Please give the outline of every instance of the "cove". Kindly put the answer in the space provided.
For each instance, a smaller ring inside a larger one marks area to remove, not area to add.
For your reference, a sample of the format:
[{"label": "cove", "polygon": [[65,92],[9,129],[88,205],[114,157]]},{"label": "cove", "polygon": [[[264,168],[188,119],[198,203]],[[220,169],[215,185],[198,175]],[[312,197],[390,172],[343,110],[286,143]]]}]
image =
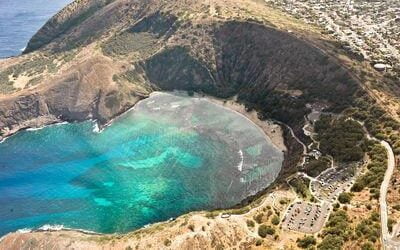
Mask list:
[{"label": "cove", "polygon": [[231,207],[245,198],[265,188],[275,180],[282,166],[283,154],[258,127],[241,115],[211,102],[204,98],[190,97],[175,93],[157,93],[138,103],[134,108],[117,119],[100,133],[93,131],[94,123],[90,121],[78,123],[55,125],[32,131],[22,131],[0,144],[0,235],[24,228],[36,228],[46,225],[62,225],[69,228],[83,229],[103,233],[126,232],[151,223],[165,220],[196,210]]}]

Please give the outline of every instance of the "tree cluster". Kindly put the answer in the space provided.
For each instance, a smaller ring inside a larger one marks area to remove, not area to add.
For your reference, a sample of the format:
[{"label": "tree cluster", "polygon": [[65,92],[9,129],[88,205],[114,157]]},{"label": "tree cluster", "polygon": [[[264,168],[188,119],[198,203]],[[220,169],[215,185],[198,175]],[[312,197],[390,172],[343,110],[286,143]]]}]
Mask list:
[{"label": "tree cluster", "polygon": [[370,188],[370,192],[372,193],[374,198],[379,198],[379,188],[383,180],[384,176],[387,166],[387,156],[386,149],[378,143],[370,141],[367,146],[368,150],[368,154],[370,158],[370,162],[367,166],[368,171],[363,175],[359,176],[354,184],[351,189],[351,191],[356,192],[360,192],[366,187]]},{"label": "tree cluster", "polygon": [[334,119],[331,115],[322,115],[315,125],[315,131],[318,133],[317,138],[320,142],[320,148],[323,153],[331,155],[338,161],[345,162],[358,161],[362,159],[364,155],[364,151],[361,144],[365,138],[363,128],[358,122],[351,119],[341,118]]}]

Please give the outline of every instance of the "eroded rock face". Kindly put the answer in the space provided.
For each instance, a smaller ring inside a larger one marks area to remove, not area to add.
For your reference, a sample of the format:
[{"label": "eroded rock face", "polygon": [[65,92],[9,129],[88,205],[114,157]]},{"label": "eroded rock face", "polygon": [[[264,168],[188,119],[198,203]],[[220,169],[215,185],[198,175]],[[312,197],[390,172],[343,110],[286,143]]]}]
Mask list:
[{"label": "eroded rock face", "polygon": [[116,71],[111,67],[110,61],[101,57],[94,57],[83,62],[72,68],[61,76],[49,80],[48,86],[31,91],[26,91],[20,94],[0,99],[0,127],[8,133],[13,133],[20,129],[31,127],[42,126],[48,123],[60,121],[81,121],[89,119],[94,119],[98,120],[100,124],[104,124],[117,115],[125,111],[131,107],[138,101],[145,97],[131,90],[130,86],[118,86],[111,80],[112,72]]}]

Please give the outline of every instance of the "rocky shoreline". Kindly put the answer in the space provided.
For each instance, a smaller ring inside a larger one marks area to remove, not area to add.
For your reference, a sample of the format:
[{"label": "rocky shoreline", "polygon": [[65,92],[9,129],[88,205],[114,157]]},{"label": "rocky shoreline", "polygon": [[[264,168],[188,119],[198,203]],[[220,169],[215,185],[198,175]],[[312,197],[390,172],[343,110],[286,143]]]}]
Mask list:
[{"label": "rocky shoreline", "polygon": [[[260,120],[256,111],[247,111],[244,105],[237,102],[234,98],[224,99],[202,94],[196,94],[196,97],[201,98],[205,98],[210,101],[240,114],[247,118],[263,131],[271,140],[274,145],[282,151],[287,151],[282,135],[282,129],[279,124],[274,124],[274,122],[269,120]],[[66,122],[81,122],[86,120],[90,120],[90,118],[81,120],[63,120],[62,118],[51,115],[45,115],[21,123],[11,129],[7,128],[3,129],[0,138],[0,142],[2,142],[13,135],[21,131],[29,129],[36,129],[55,124]],[[114,120],[135,108],[135,105],[141,100],[138,100],[133,106],[102,124],[97,124],[101,130],[106,127],[112,124]],[[149,96],[160,92],[156,91],[149,94]],[[185,93],[181,91],[177,91],[178,92]]]}]

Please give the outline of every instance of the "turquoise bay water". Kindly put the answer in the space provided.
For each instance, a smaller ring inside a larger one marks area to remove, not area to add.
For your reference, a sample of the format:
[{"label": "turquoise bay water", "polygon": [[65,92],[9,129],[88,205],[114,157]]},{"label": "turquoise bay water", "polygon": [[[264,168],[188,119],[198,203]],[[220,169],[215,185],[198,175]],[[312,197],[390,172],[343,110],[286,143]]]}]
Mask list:
[{"label": "turquoise bay water", "polygon": [[200,98],[192,98],[170,94],[157,94],[139,103],[135,108],[116,120],[100,134],[93,131],[94,123],[89,122],[49,126],[40,130],[21,132],[0,144],[0,235],[23,228],[35,228],[48,224],[90,230],[103,233],[124,232],[155,222],[178,216],[188,211],[232,206],[248,196],[268,186],[276,177],[280,171],[283,155],[256,126],[241,116]]}]

